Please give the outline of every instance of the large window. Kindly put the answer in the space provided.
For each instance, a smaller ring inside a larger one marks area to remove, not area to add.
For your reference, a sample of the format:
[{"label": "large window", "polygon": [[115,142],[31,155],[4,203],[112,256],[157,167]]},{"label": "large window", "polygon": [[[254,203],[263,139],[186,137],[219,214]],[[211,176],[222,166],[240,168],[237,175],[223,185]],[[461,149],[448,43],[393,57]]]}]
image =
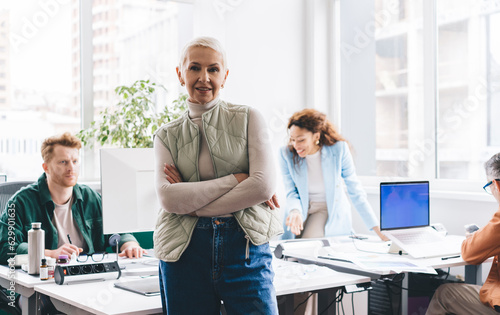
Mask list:
[{"label": "large window", "polygon": [[[500,33],[500,8],[493,1],[435,0],[434,43],[423,40],[423,34],[431,25],[423,25],[433,13],[423,9],[423,1],[375,0],[376,16],[391,16],[378,25],[375,33],[376,121],[376,155],[378,176],[416,177],[433,177],[442,179],[479,180],[484,178],[483,162],[500,150],[500,129],[496,123],[500,118],[500,46],[494,35]],[[430,102],[423,96],[435,93],[435,101]],[[432,51],[426,48],[434,44],[436,49]],[[426,82],[436,82],[429,87]]]},{"label": "large window", "polygon": [[[9,179],[36,179],[42,172],[40,150],[41,142],[47,137],[67,131],[75,133],[82,128],[84,116],[99,120],[99,112],[116,103],[115,88],[120,85],[129,85],[139,79],[148,79],[167,88],[156,96],[157,108],[161,108],[178,97],[179,86],[175,71],[181,46],[192,37],[192,3],[154,0],[95,0],[49,1],[27,0],[23,1],[4,1],[0,3],[0,173],[6,173]],[[95,179],[100,176],[97,149],[93,153],[84,155],[84,159],[90,160],[82,170],[81,179]],[[90,40],[83,40],[90,29]],[[84,60],[93,60],[89,64]],[[82,88],[91,85],[91,89]]]},{"label": "large window", "polygon": [[[182,45],[192,37],[192,4],[155,0],[136,0],[130,1],[108,0],[93,0],[92,5],[92,20],[93,94],[94,120],[100,120],[99,113],[117,102],[115,88],[121,85],[130,85],[139,79],[148,80],[166,88],[156,90],[155,98],[157,109],[161,109],[178,97],[180,90],[175,68],[178,63],[179,53]],[[84,168],[84,176],[89,179],[99,178],[100,174],[98,147],[96,147],[92,155],[87,155],[87,158],[93,159],[92,163],[87,163],[88,167]],[[79,65],[76,57],[75,68]]]},{"label": "large window", "polygon": [[79,86],[73,86],[74,77],[80,74],[72,72],[72,51],[78,48],[78,41],[73,40],[72,25],[78,24],[78,5],[74,2],[25,0],[27,1],[1,1],[0,6],[0,173],[6,173],[9,179],[14,178],[36,179],[42,172],[41,164],[40,145],[44,138],[65,131],[76,132],[80,126]]}]

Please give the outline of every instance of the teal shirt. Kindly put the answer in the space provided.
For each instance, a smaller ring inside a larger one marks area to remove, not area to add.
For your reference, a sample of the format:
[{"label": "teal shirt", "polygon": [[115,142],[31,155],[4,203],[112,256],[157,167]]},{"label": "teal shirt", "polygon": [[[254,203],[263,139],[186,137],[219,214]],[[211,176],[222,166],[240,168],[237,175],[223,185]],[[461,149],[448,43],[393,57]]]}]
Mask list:
[{"label": "teal shirt", "polygon": [[[42,222],[42,228],[45,232],[45,249],[57,249],[58,241],[58,231],[52,222],[55,206],[49,191],[45,173],[40,176],[38,181],[18,191],[8,202],[6,208],[0,216],[0,264],[7,264],[7,260],[14,255],[10,253],[23,254],[28,254],[28,232],[31,228],[31,222]],[[108,246],[108,238],[103,235],[101,196],[88,186],[76,184],[73,188],[73,203],[71,209],[76,224],[89,248],[89,253],[105,251]],[[119,246],[128,241],[137,241],[131,234],[123,234]]]}]

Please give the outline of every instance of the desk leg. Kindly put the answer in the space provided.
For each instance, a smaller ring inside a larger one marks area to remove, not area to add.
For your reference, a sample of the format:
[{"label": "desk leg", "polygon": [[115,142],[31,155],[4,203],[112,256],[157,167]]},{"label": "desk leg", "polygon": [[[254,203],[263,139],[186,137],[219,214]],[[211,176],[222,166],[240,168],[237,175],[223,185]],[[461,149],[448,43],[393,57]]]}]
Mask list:
[{"label": "desk leg", "polygon": [[[401,306],[401,314],[403,315],[407,315],[408,313],[408,290],[403,290],[402,288],[401,293],[401,302],[400,300]],[[409,288],[409,279],[410,273],[405,273],[405,275],[401,283],[403,288]]]},{"label": "desk leg", "polygon": [[277,299],[279,314],[283,315],[292,314],[294,313],[294,295],[292,294],[287,294],[289,295],[278,296]]},{"label": "desk leg", "polygon": [[466,265],[465,268],[465,282],[469,284],[476,284],[480,285],[482,282],[482,265]]},{"label": "desk leg", "polygon": [[328,290],[322,290],[318,292],[318,314],[336,315],[336,303],[335,301],[336,297],[337,289],[330,289]]},{"label": "desk leg", "polygon": [[20,303],[21,308],[22,312],[23,315],[39,314],[37,306],[37,293],[35,293],[30,296],[21,296]]}]

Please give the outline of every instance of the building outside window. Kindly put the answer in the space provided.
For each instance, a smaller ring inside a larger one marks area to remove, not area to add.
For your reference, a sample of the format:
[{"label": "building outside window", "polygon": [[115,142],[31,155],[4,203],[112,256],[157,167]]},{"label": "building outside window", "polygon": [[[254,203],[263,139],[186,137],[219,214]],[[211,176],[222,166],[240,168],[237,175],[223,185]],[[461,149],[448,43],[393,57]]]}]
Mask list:
[{"label": "building outside window", "polygon": [[[496,123],[500,118],[500,45],[493,38],[500,30],[500,6],[494,1],[436,0],[437,52],[435,56],[424,56],[423,25],[423,1],[402,1],[375,0],[376,14],[385,16],[390,12],[390,17],[377,24],[375,36],[376,44],[375,68],[376,78],[376,146],[377,176],[414,177],[425,177],[427,167],[433,168],[435,177],[440,179],[479,180],[484,178],[483,162],[500,150],[500,129]],[[424,60],[435,59],[437,78],[437,104],[424,104]],[[425,121],[436,117],[436,122],[430,136]]]},{"label": "building outside window", "polygon": [[[77,0],[67,1],[43,1],[29,0],[20,2],[10,1],[0,3],[0,173],[6,173],[9,179],[36,179],[42,171],[40,151],[41,142],[47,137],[67,131],[75,133],[81,129],[83,112],[90,110],[97,121],[101,111],[117,102],[114,90],[118,85],[129,85],[140,79],[151,81],[165,86],[166,91],[157,96],[157,109],[162,108],[178,96],[178,82],[175,72],[180,47],[192,36],[192,4],[170,1],[148,0],[119,1],[115,0],[92,0],[91,16],[82,17],[81,2]],[[82,106],[82,74],[81,67],[82,51],[90,54],[93,61],[92,72],[93,89],[92,102]],[[81,49],[81,23],[91,23],[93,31],[90,49]],[[92,170],[85,170],[81,177],[85,179],[95,179],[100,176],[97,149],[92,156],[96,161]]]}]

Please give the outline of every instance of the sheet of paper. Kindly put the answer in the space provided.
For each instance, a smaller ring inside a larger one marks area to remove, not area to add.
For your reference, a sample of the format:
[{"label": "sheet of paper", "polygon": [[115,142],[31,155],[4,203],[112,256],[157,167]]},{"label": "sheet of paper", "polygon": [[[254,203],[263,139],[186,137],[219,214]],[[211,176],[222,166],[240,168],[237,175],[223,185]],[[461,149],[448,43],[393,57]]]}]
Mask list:
[{"label": "sheet of paper", "polygon": [[337,251],[329,247],[325,247],[320,250],[318,256],[319,258],[328,259],[339,261],[348,262],[355,264],[361,268],[368,271],[372,270],[375,271],[388,271],[397,273],[406,272],[413,272],[433,274],[438,274],[433,268],[425,266],[419,263],[400,256],[394,256],[388,257],[387,254],[368,253],[360,252],[343,252]]}]

